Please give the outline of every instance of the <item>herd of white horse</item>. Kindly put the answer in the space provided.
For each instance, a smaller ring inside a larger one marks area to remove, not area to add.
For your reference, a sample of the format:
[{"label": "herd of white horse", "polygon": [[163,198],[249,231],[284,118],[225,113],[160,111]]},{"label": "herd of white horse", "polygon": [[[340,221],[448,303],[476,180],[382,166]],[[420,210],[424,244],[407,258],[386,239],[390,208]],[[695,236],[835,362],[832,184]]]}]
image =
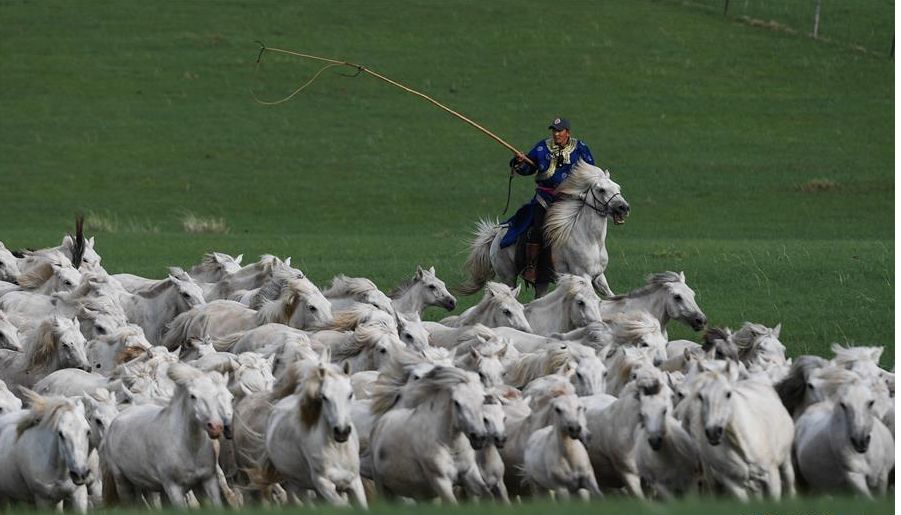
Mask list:
[{"label": "herd of white horse", "polygon": [[0,244],[0,467],[0,502],[48,508],[62,504],[81,512],[106,506],[325,502],[366,506],[373,497],[420,500],[495,499],[502,502],[541,495],[591,497],[622,495],[659,499],[695,494],[780,498],[803,490],[884,495],[894,468],[894,375],[878,366],[882,347],[833,347],[834,357],[786,357],[779,328],[747,323],[737,330],[708,329],[701,343],[666,338],[671,320],[701,331],[708,321],[682,273],[653,273],[645,285],[625,295],[599,298],[596,279],[562,274],[550,294],[523,305],[516,299],[520,289],[487,281],[481,301],[460,314],[432,323],[420,317],[431,306],[453,311],[457,302],[432,268],[417,267],[413,277],[385,295],[371,280],[338,275],[322,290],[287,260],[268,255],[244,267],[241,258],[213,252],[188,271],[173,267],[162,281],[104,271],[92,237],[74,258],[75,239],[67,235],[60,246],[15,255]]}]

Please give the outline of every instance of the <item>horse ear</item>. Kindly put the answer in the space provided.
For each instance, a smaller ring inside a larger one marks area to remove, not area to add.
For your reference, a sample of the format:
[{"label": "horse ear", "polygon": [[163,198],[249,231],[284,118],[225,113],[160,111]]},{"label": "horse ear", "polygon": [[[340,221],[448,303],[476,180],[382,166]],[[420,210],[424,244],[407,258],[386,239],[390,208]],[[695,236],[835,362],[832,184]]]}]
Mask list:
[{"label": "horse ear", "polygon": [[683,351],[683,356],[686,362],[690,362],[692,359],[692,355],[688,348],[686,347]]},{"label": "horse ear", "polygon": [[234,260],[236,263],[240,265],[243,259],[243,254],[239,254]]},{"label": "horse ear", "polygon": [[741,371],[739,366],[735,365],[732,360],[728,360],[726,366],[725,371],[730,383],[734,383],[738,380]]},{"label": "horse ear", "polygon": [[417,265],[415,276],[416,279],[422,279],[423,277],[423,271],[421,267],[422,266]]},{"label": "horse ear", "polygon": [[88,247],[93,248],[94,244],[94,237],[92,236],[86,240],[86,243]]},{"label": "horse ear", "polygon": [[778,325],[773,328],[773,333],[774,337],[778,339],[781,331],[781,321]]},{"label": "horse ear", "polygon": [[475,347],[471,347],[470,350],[470,354],[472,358],[472,359],[477,360],[481,357],[481,355],[479,351]]},{"label": "horse ear", "polygon": [[435,270],[434,266],[431,266],[428,271],[431,275],[435,275]]},{"label": "horse ear", "polygon": [[320,355],[320,359],[319,360],[322,368],[326,364],[330,363],[331,359],[331,348],[328,346],[324,346]]},{"label": "horse ear", "polygon": [[290,266],[291,264],[291,259],[292,259],[289,255],[284,261],[284,263],[286,266]]},{"label": "horse ear", "polygon": [[521,289],[521,285],[519,285],[514,289],[512,290],[512,294],[514,298],[518,297],[518,293],[519,294]]},{"label": "horse ear", "polygon": [[878,364],[878,363],[883,352],[884,351],[884,347],[875,347],[877,348],[872,348],[870,351],[871,356],[874,362]]},{"label": "horse ear", "polygon": [[685,276],[684,271],[680,271],[679,273],[680,279],[683,283],[687,281],[686,280]]},{"label": "horse ear", "polygon": [[74,245],[74,240],[70,234],[66,234],[63,238],[61,245],[65,247],[73,247]]}]

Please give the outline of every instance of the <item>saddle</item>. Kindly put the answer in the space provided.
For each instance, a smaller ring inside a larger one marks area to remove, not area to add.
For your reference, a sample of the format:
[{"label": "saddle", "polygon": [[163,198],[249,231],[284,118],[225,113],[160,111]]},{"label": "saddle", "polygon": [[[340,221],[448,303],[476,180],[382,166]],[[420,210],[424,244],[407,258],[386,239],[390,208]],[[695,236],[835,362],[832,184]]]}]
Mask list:
[{"label": "saddle", "polygon": [[[552,251],[550,246],[543,245],[539,256],[537,268],[537,284],[545,284],[554,282],[556,273],[554,269]],[[521,276],[526,267],[526,244],[528,240],[528,231],[523,231],[517,238],[516,242],[514,263],[517,271],[517,275]]]}]

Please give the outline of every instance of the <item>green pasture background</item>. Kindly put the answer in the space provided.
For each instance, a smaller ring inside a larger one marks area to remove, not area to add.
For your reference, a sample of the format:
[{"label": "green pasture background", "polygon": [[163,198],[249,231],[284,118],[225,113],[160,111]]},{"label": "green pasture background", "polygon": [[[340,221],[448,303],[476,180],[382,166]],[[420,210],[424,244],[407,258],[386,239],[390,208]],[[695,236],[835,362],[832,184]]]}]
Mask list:
[{"label": "green pasture background", "polygon": [[[505,200],[508,152],[478,132],[419,99],[366,76],[346,78],[333,68],[291,101],[273,107],[257,104],[251,94],[270,101],[286,96],[320,69],[317,63],[267,53],[256,74],[257,39],[271,46],[358,62],[432,96],[479,121],[524,151],[547,134],[547,121],[563,114],[621,186],[634,211],[625,225],[610,229],[608,279],[617,293],[637,288],[650,272],[684,271],[711,323],[736,327],[746,320],[783,326],[782,339],[792,355],[827,352],[832,342],[886,346],[884,365],[894,360],[894,207],[893,1],[823,2],[822,40],[809,39],[813,2],[733,1],[727,18],[716,1],[597,0],[590,2],[498,1],[320,2],[208,1],[164,2],[3,0],[0,4],[0,239],[11,248],[56,245],[80,209],[110,223],[107,231],[89,227],[108,270],[161,278],[169,265],[189,266],[208,250],[245,254],[245,262],[265,252],[289,257],[320,285],[337,273],[368,276],[386,290],[412,275],[417,265],[433,266],[451,286],[460,282],[468,235],[477,218],[498,216]],[[187,213],[224,219],[228,233],[189,235],[180,222]],[[513,204],[527,200],[532,186],[528,178],[514,182]],[[671,337],[697,337],[687,328],[671,327]],[[478,300],[462,299],[460,310]]]}]

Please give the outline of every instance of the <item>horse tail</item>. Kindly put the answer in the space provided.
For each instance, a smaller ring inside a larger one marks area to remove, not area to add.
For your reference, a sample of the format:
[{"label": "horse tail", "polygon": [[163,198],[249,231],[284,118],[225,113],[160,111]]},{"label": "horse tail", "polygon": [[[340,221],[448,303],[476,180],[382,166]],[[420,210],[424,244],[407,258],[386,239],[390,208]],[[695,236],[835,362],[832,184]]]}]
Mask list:
[{"label": "horse tail", "polygon": [[114,477],[109,468],[109,464],[104,464],[105,460],[100,460],[102,480],[102,497],[104,502],[104,506],[109,507],[118,505],[121,503]]},{"label": "horse tail", "polygon": [[231,349],[245,336],[245,332],[242,331],[211,340],[211,342],[215,350],[221,352],[231,352]]},{"label": "horse tail", "polygon": [[180,314],[165,326],[165,331],[161,340],[161,345],[171,351],[186,343],[188,339],[188,330],[193,320],[194,310],[189,310]]},{"label": "horse tail", "polygon": [[498,235],[501,229],[497,222],[483,219],[478,222],[474,233],[475,237],[470,246],[470,254],[464,265],[464,270],[470,275],[456,290],[463,295],[471,295],[482,289],[487,281],[493,278],[495,274],[491,264],[490,255],[491,244]]}]

